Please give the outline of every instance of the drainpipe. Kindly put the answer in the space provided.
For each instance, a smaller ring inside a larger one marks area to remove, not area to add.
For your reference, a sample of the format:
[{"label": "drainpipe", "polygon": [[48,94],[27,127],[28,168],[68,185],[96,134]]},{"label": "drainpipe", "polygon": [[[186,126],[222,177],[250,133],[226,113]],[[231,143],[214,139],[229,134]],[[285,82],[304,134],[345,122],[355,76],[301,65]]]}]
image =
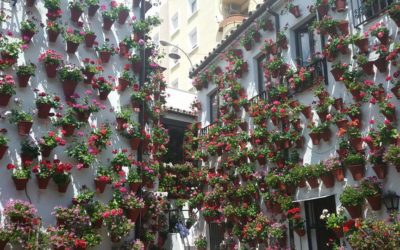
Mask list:
[{"label": "drainpipe", "polygon": [[269,3],[267,8],[267,12],[274,16],[275,20],[275,26],[276,32],[280,32],[280,15],[271,9],[272,4],[273,4],[277,1],[273,1]]}]

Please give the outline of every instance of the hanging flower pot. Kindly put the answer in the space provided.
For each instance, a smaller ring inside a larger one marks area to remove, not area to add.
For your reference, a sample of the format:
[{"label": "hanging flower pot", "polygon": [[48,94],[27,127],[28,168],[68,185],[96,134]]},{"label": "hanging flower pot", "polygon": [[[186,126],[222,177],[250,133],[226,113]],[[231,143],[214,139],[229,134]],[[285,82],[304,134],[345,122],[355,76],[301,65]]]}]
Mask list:
[{"label": "hanging flower pot", "polygon": [[95,221],[92,221],[92,227],[95,229],[100,229],[102,227],[103,223],[103,218],[100,218]]},{"label": "hanging flower pot", "polygon": [[108,31],[112,29],[111,28],[114,22],[114,20],[109,18],[103,18],[103,29]]},{"label": "hanging flower pot", "polygon": [[67,137],[72,135],[74,134],[75,126],[71,124],[66,124],[62,125],[62,128],[64,131],[63,135]]},{"label": "hanging flower pot", "polygon": [[321,179],[323,183],[326,188],[330,188],[334,186],[335,182],[334,177],[331,173],[326,173],[328,174],[321,175],[320,178]]},{"label": "hanging flower pot", "polygon": [[8,244],[8,240],[1,240],[0,243],[0,250],[4,250],[7,244]]},{"label": "hanging flower pot", "polygon": [[24,42],[26,43],[30,43],[35,33],[34,31],[28,30],[24,30],[20,32],[22,33],[21,34]]},{"label": "hanging flower pot", "polygon": [[[17,74],[17,79],[19,87],[23,88],[27,87],[29,80],[31,76],[32,75],[23,75]],[[0,99],[2,99],[1,97]]]},{"label": "hanging flower pot", "polygon": [[127,10],[121,10],[120,12],[119,10],[118,17],[118,23],[122,25],[125,24],[126,21],[129,16],[129,11]]},{"label": "hanging flower pot", "polygon": [[362,38],[364,39],[357,40],[355,41],[355,45],[359,48],[361,53],[368,53],[369,49],[369,42],[368,38]]},{"label": "hanging flower pot", "polygon": [[365,169],[363,165],[361,164],[358,164],[354,165],[348,165],[347,167],[350,171],[352,175],[353,179],[357,181],[362,179],[363,178],[364,178],[365,173]]},{"label": "hanging flower pot", "polygon": [[108,96],[110,92],[111,91],[99,91],[99,99],[102,100],[107,100]]},{"label": "hanging flower pot", "polygon": [[0,106],[4,107],[7,106],[12,96],[13,95],[9,95],[0,93]]},{"label": "hanging flower pot", "polygon": [[77,50],[79,46],[79,43],[75,43],[71,41],[67,41],[67,53],[74,54]]},{"label": "hanging flower pot", "polygon": [[251,51],[252,47],[252,46],[251,42],[248,42],[243,45],[246,51]]},{"label": "hanging flower pot", "polygon": [[378,195],[366,197],[367,200],[371,207],[374,211],[379,211],[381,209],[382,201],[381,194],[376,194]]},{"label": "hanging flower pot", "polygon": [[141,184],[141,182],[132,182],[134,183],[129,183],[129,188],[131,192],[135,192],[135,194],[138,190]]},{"label": "hanging flower pot", "polygon": [[313,116],[311,110],[311,106],[305,106],[301,111],[304,116],[308,119],[312,119]]},{"label": "hanging flower pot", "polygon": [[63,183],[59,183],[57,184],[58,186],[58,192],[62,193],[66,193],[67,190],[70,182],[68,181]]},{"label": "hanging flower pot", "polygon": [[325,122],[326,121],[326,117],[328,113],[327,111],[323,111],[321,112],[317,112],[318,115],[321,121],[321,122]]},{"label": "hanging flower pot", "polygon": [[354,150],[358,151],[358,152],[363,150],[362,143],[362,139],[360,138],[349,138],[349,141]]},{"label": "hanging flower pot", "polygon": [[76,7],[74,7],[70,9],[71,13],[71,20],[74,22],[78,22],[83,12],[80,8]]},{"label": "hanging flower pot", "polygon": [[128,54],[129,54],[129,49],[127,45],[123,42],[119,42],[119,54],[120,56],[124,56]]},{"label": "hanging flower pot", "polygon": [[31,122],[25,121],[21,121],[17,123],[18,130],[18,134],[22,136],[28,135],[29,134],[33,123]]},{"label": "hanging flower pot", "polygon": [[8,66],[9,64],[10,66],[15,64],[17,61],[18,57],[14,57],[12,56],[8,53],[4,51],[2,51],[1,54],[2,59],[6,61]]},{"label": "hanging flower pot", "polygon": [[364,72],[365,73],[368,75],[374,75],[373,64],[374,66],[374,61],[370,61],[364,64],[360,65]]},{"label": "hanging flower pot", "polygon": [[122,118],[118,117],[116,119],[117,124],[117,128],[115,129],[119,130],[123,130],[124,128],[123,126],[126,122],[127,124],[127,119]]},{"label": "hanging flower pot", "polygon": [[14,183],[16,190],[21,191],[21,190],[25,190],[26,188],[26,186],[29,180],[28,178],[22,179],[13,178]]},{"label": "hanging flower pot", "polygon": [[359,206],[345,206],[345,207],[349,213],[351,217],[351,218],[355,219],[356,218],[361,218],[362,216],[362,209],[361,205],[357,205]]},{"label": "hanging flower pot", "polygon": [[50,176],[46,177],[41,177],[38,175],[36,175],[37,183],[39,189],[47,189],[48,184],[50,179]]},{"label": "hanging flower pot", "polygon": [[338,169],[334,169],[332,172],[332,173],[334,176],[336,180],[336,181],[341,182],[343,181],[345,176],[345,172],[343,168],[336,168]]},{"label": "hanging flower pot", "polygon": [[389,34],[384,32],[381,36],[377,36],[378,40],[382,43],[380,44],[387,45],[389,41]]},{"label": "hanging flower pot", "polygon": [[126,211],[127,218],[131,220],[132,222],[136,222],[137,218],[138,218],[140,213],[140,209],[138,208],[131,208],[133,209],[128,209],[124,210]]},{"label": "hanging flower pot", "polygon": [[47,33],[49,42],[56,42],[57,39],[60,33],[59,31],[49,30],[47,30]]},{"label": "hanging flower pot", "polygon": [[342,76],[343,76],[344,72],[344,70],[337,68],[335,68],[330,71],[333,76],[335,80],[336,81],[340,81]]},{"label": "hanging flower pot", "polygon": [[1,160],[8,149],[8,146],[6,145],[0,145],[0,160]]},{"label": "hanging flower pot", "polygon": [[318,188],[319,186],[318,178],[316,177],[311,177],[306,179],[307,181],[307,182],[312,189],[314,188]]},{"label": "hanging flower pot", "polygon": [[99,54],[100,60],[101,58],[102,63],[108,63],[110,60],[112,53],[108,51],[100,51]]},{"label": "hanging flower pot", "polygon": [[29,154],[25,154],[21,153],[21,162],[23,162],[23,163],[28,161],[31,162],[35,160],[34,157]]},{"label": "hanging flower pot", "polygon": [[117,87],[118,91],[124,91],[126,88],[130,83],[128,80],[121,78],[118,79],[119,85]]},{"label": "hanging flower pot", "polygon": [[45,145],[43,146],[41,146],[41,153],[42,157],[46,158],[49,157],[53,149],[54,148]]},{"label": "hanging flower pot", "polygon": [[331,130],[328,128],[324,130],[320,135],[323,140],[327,142],[330,140],[332,133],[331,135]]},{"label": "hanging flower pot", "polygon": [[261,41],[261,36],[259,32],[257,31],[253,33],[252,37],[255,42],[258,43]]},{"label": "hanging flower pot", "polygon": [[379,163],[381,164],[374,164],[373,169],[375,171],[376,175],[379,179],[385,179],[385,178],[387,174],[387,166],[388,168],[387,164],[383,163]]},{"label": "hanging flower pot", "polygon": [[331,229],[335,234],[337,237],[338,238],[342,238],[343,236],[343,231],[342,227],[336,227]]},{"label": "hanging flower pot", "polygon": [[89,5],[88,10],[88,15],[89,17],[93,17],[96,13],[97,11],[100,7],[99,5]]},{"label": "hanging flower pot", "polygon": [[141,139],[139,138],[131,138],[129,142],[132,150],[137,150],[141,141]]},{"label": "hanging flower pot", "polygon": [[391,88],[392,93],[396,96],[397,99],[400,99],[400,85],[396,85],[395,87]]},{"label": "hanging flower pot", "polygon": [[374,61],[374,63],[375,65],[381,73],[385,73],[387,71],[388,63],[388,62],[385,57],[381,57]]},{"label": "hanging flower pot", "polygon": [[301,16],[300,9],[298,5],[296,5],[292,7],[289,9],[289,11],[293,16],[297,18]]},{"label": "hanging flower pot", "polygon": [[106,181],[96,179],[94,180],[95,186],[95,188],[97,192],[102,193],[103,193],[107,184],[108,184],[107,181]]},{"label": "hanging flower pot", "polygon": [[48,118],[51,107],[51,105],[50,104],[42,103],[37,103],[36,105],[38,109],[38,117],[43,119],[47,119]]},{"label": "hanging flower pot", "polygon": [[57,64],[53,64],[45,63],[45,67],[46,73],[48,78],[52,78],[56,77],[57,69],[59,65]]},{"label": "hanging flower pot", "polygon": [[306,187],[306,181],[304,180],[300,180],[297,184],[297,185],[299,188],[303,188]]},{"label": "hanging flower pot", "polygon": [[71,80],[64,80],[62,83],[62,84],[64,95],[67,98],[65,99],[69,99],[75,92],[75,90],[78,84],[78,82]]},{"label": "hanging flower pot", "polygon": [[295,228],[295,231],[298,235],[300,237],[304,236],[305,234],[306,233],[304,228]]},{"label": "hanging flower pot", "polygon": [[339,129],[346,129],[348,125],[348,120],[346,119],[342,119],[337,121],[336,120],[336,124],[338,128]]},{"label": "hanging flower pot", "polygon": [[311,132],[310,134],[309,132],[309,135],[312,141],[313,145],[319,145],[320,141],[321,135],[320,133],[315,133]]},{"label": "hanging flower pot", "polygon": [[335,0],[335,8],[337,12],[344,12],[346,9],[346,0]]},{"label": "hanging flower pot", "polygon": [[29,7],[33,7],[35,5],[35,1],[37,0],[26,0],[25,3],[26,1],[26,6]]},{"label": "hanging flower pot", "polygon": [[395,110],[395,108],[393,108],[393,113],[388,113],[382,112],[382,113],[386,118],[388,120],[392,122],[396,122],[397,120]]},{"label": "hanging flower pot", "polygon": [[317,7],[317,11],[320,17],[320,19],[328,14],[329,9],[329,5],[327,4],[322,4]]},{"label": "hanging flower pot", "polygon": [[338,28],[341,32],[343,36],[345,36],[349,35],[349,25],[348,21],[341,21],[338,26]]},{"label": "hanging flower pot", "polygon": [[96,35],[91,33],[87,33],[87,35],[86,33],[84,37],[85,45],[86,47],[91,48],[93,47],[95,40],[97,36]]}]

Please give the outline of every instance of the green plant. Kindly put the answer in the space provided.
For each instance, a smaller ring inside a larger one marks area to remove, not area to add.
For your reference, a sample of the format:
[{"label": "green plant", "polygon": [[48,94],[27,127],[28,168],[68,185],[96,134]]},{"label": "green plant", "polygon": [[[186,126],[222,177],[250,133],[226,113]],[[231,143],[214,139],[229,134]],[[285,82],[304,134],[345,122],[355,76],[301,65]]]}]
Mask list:
[{"label": "green plant", "polygon": [[33,21],[29,20],[25,20],[27,21],[22,21],[20,25],[21,25],[21,31],[28,31],[35,32],[37,31],[36,26],[36,25]]},{"label": "green plant", "polygon": [[21,65],[17,67],[16,72],[17,75],[22,76],[35,76],[36,65],[32,63],[30,63],[26,65]]},{"label": "green plant", "polygon": [[12,178],[15,179],[29,179],[30,177],[30,173],[29,164],[28,167],[25,163],[22,167],[16,167],[16,166],[12,164],[8,164],[7,167],[8,170],[12,170]]},{"label": "green plant", "polygon": [[7,137],[2,134],[0,134],[0,146],[4,146],[7,145],[7,144],[9,140]]},{"label": "green plant", "polygon": [[60,65],[61,64],[63,60],[63,56],[57,52],[53,50],[46,50],[45,52],[41,53],[39,57],[39,61],[45,63],[43,64],[47,64]]},{"label": "green plant", "polygon": [[327,228],[332,229],[341,228],[346,221],[347,221],[347,217],[345,216],[343,208],[339,208],[338,212],[336,213],[328,213],[330,212],[326,209],[323,210],[321,215],[320,218],[321,220],[325,220]]},{"label": "green plant", "polygon": [[371,176],[366,178],[361,181],[360,186],[362,194],[366,197],[371,197],[382,193],[383,185],[382,181],[381,181],[375,176]]},{"label": "green plant", "polygon": [[85,0],[85,2],[88,6],[92,6],[99,5],[100,1],[98,0]]},{"label": "green plant", "polygon": [[161,24],[161,19],[157,16],[150,16],[143,20],[136,20],[132,25],[133,32],[138,33],[147,33],[152,29],[150,28],[155,27]]},{"label": "green plant", "polygon": [[22,110],[13,109],[12,111],[11,109],[11,114],[9,119],[10,123],[27,122],[32,122],[33,120],[32,115]]},{"label": "green plant", "polygon": [[132,112],[131,108],[127,107],[120,107],[122,108],[118,111],[116,111],[116,118],[120,118],[126,120],[126,121],[130,121],[132,116]]},{"label": "green plant", "polygon": [[112,166],[127,166],[127,167],[131,166],[131,161],[128,156],[124,153],[123,152],[120,152],[116,153],[111,162],[110,162]]},{"label": "green plant", "polygon": [[204,236],[202,236],[198,238],[194,241],[194,243],[198,250],[199,249],[207,249],[207,238]]},{"label": "green plant", "polygon": [[69,163],[62,163],[58,160],[56,161],[54,161],[53,168],[54,168],[54,172],[52,177],[54,182],[57,184],[65,184],[70,182],[71,175],[70,171],[72,170],[72,165]]},{"label": "green plant", "polygon": [[48,178],[52,176],[54,172],[53,165],[54,164],[50,161],[46,160],[41,160],[43,161],[40,161],[39,165],[37,165],[32,168],[32,172],[34,172],[38,177],[43,178]]},{"label": "green plant", "polygon": [[98,52],[108,52],[112,54],[115,54],[116,53],[116,49],[113,44],[110,44],[108,39],[106,39],[104,43],[100,46],[96,46],[95,49]]},{"label": "green plant", "polygon": [[400,166],[400,147],[395,145],[390,145],[384,155],[384,161],[389,163],[397,167],[398,166]]},{"label": "green plant", "polygon": [[83,80],[84,78],[80,68],[75,65],[71,64],[66,64],[58,70],[59,77],[61,81],[65,81],[67,80],[79,82]]},{"label": "green plant", "polygon": [[53,108],[58,108],[60,104],[60,97],[55,95],[46,94],[45,92],[40,92],[39,91],[38,96],[35,102],[37,103],[35,104],[47,104],[51,106]]},{"label": "green plant", "polygon": [[94,78],[92,81],[92,87],[99,90],[101,92],[111,92],[113,88],[112,80],[113,82],[114,80],[112,76],[109,76],[110,81],[105,78],[106,77],[102,77]]},{"label": "green plant", "polygon": [[133,138],[137,138],[142,139],[144,138],[140,124],[136,122],[132,121],[128,121],[125,126],[124,130],[123,130],[120,132],[122,136],[129,139]]},{"label": "green plant", "polygon": [[89,152],[89,149],[85,142],[78,142],[76,143],[70,147],[68,147],[66,151],[69,157],[71,157],[75,159],[81,163],[85,165],[86,164],[91,164],[95,159],[94,155]]},{"label": "green plant", "polygon": [[85,3],[83,1],[79,0],[70,0],[69,3],[69,8],[72,9],[80,9],[78,10],[83,11],[85,6]]},{"label": "green plant", "polygon": [[60,22],[48,20],[47,23],[46,29],[47,31],[51,31],[55,32],[60,33],[64,31],[64,28]]},{"label": "green plant", "polygon": [[23,140],[21,143],[21,154],[26,155],[28,155],[34,158],[40,155],[40,151],[38,146],[31,141],[29,140]]},{"label": "green plant", "polygon": [[4,37],[0,38],[0,48],[2,51],[2,52],[15,59],[17,59],[21,50],[22,41],[10,41],[6,36],[2,36]]},{"label": "green plant", "polygon": [[75,30],[71,29],[73,28],[67,28],[62,34],[65,40],[65,41],[74,43],[79,44],[84,41],[84,33],[83,31]]},{"label": "green plant", "polygon": [[346,186],[340,196],[339,199],[342,205],[346,207],[347,206],[358,206],[363,204],[364,202],[364,196],[360,189],[360,188],[350,186]]},{"label": "green plant", "polygon": [[16,93],[15,90],[15,83],[13,77],[10,75],[4,75],[0,76],[0,93],[4,95],[12,95]]},{"label": "green plant", "polygon": [[365,159],[361,154],[357,153],[350,153],[343,161],[343,162],[345,166],[358,165],[362,164],[363,166],[365,163]]},{"label": "green plant", "polygon": [[129,221],[123,214],[123,210],[120,208],[116,209],[111,209],[103,213],[103,216],[105,220],[107,228],[109,231],[111,236],[115,239],[120,239],[126,235],[133,229],[134,225],[134,224]]},{"label": "green plant", "polygon": [[60,9],[61,1],[62,0],[44,0],[44,4],[45,8],[49,9],[50,10],[56,10]]},{"label": "green plant", "polygon": [[130,183],[141,183],[142,181],[142,179],[138,172],[135,170],[133,170],[131,169],[128,174],[127,178],[127,182]]}]

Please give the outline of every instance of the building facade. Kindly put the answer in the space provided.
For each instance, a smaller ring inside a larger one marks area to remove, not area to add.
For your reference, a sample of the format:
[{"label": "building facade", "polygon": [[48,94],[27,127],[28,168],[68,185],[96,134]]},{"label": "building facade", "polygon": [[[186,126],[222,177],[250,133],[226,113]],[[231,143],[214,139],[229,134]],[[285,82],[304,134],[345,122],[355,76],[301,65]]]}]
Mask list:
[{"label": "building facade", "polygon": [[[397,158],[391,154],[399,149],[397,107],[399,103],[397,58],[398,6],[392,1],[337,0],[328,2],[267,0],[220,44],[191,71],[193,86],[197,87],[200,113],[198,135],[195,140],[199,147],[187,153],[199,162],[201,166],[209,171],[207,192],[199,209],[203,213],[202,230],[207,237],[209,249],[228,249],[238,244],[246,249],[269,247],[300,249],[333,249],[333,243],[347,249],[360,248],[365,239],[376,239],[367,233],[363,235],[353,227],[355,218],[368,227],[367,219],[384,220],[392,210],[398,211],[399,177]],[[337,227],[329,226],[322,216],[324,209],[339,216]],[[394,206],[382,204],[388,199],[394,201]],[[245,213],[234,206],[247,206]]]}]

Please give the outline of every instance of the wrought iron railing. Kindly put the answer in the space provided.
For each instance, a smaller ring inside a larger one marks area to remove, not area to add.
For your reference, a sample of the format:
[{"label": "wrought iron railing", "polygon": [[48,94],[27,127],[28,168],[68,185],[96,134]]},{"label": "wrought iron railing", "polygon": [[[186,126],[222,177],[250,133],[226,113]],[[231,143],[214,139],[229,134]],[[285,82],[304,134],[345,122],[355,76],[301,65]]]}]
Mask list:
[{"label": "wrought iron railing", "polygon": [[356,28],[374,18],[380,15],[385,12],[390,5],[391,4],[397,2],[399,2],[399,0],[371,0],[373,1],[367,0],[351,0],[351,9],[353,12],[353,19],[354,25]]}]

